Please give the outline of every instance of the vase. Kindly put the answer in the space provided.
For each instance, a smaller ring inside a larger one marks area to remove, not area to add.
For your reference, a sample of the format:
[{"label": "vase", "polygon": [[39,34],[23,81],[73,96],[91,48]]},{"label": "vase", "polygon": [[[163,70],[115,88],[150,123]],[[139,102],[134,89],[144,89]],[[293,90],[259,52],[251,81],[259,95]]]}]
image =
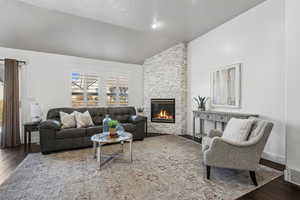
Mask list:
[{"label": "vase", "polygon": [[198,110],[201,111],[205,111],[205,107],[198,107]]},{"label": "vase", "polygon": [[109,125],[108,124],[110,120],[111,122],[111,119],[107,113],[105,117],[103,120],[103,132],[109,132]]},{"label": "vase", "polygon": [[117,132],[122,133],[124,133],[125,130],[121,123],[118,123],[117,127],[116,128]]},{"label": "vase", "polygon": [[109,128],[109,133],[110,137],[114,138],[118,137],[117,130],[116,128]]}]

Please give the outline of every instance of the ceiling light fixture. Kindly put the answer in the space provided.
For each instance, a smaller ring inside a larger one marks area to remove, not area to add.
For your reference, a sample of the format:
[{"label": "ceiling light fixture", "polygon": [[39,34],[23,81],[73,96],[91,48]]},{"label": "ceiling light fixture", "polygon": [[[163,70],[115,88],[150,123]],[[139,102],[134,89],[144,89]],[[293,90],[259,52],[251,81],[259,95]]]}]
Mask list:
[{"label": "ceiling light fixture", "polygon": [[162,24],[156,21],[151,25],[152,30],[153,29],[154,30],[160,27],[161,25]]},{"label": "ceiling light fixture", "polygon": [[155,29],[159,26],[155,23],[152,24],[152,29]]}]

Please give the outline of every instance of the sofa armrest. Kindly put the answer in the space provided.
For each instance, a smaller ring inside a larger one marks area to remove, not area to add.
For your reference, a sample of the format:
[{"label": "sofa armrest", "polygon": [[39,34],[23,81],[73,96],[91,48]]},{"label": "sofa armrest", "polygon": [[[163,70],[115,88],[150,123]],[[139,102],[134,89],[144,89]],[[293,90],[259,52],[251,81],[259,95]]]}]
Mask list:
[{"label": "sofa armrest", "polygon": [[60,130],[61,128],[61,123],[59,121],[55,120],[48,120],[41,122],[41,123],[39,127],[41,129],[47,129]]},{"label": "sofa armrest", "polygon": [[210,146],[204,153],[204,164],[211,166],[229,168],[247,170],[256,170],[261,156],[261,151],[259,143],[255,142],[247,142],[249,141],[241,142],[234,142],[218,137],[214,137]]},{"label": "sofa armrest", "polygon": [[208,136],[208,137],[212,138],[215,137],[222,137],[223,133],[220,131],[216,129],[213,129],[209,131]]},{"label": "sofa armrest", "polygon": [[131,120],[130,122],[136,126],[136,131],[132,134],[134,134],[133,136],[134,140],[143,140],[145,136],[145,123],[147,119],[147,117],[133,115],[132,117],[131,115]]},{"label": "sofa armrest", "polygon": [[131,123],[136,124],[142,122],[144,123],[147,119],[146,117],[133,115],[132,117],[131,115]]},{"label": "sofa armrest", "polygon": [[56,150],[56,132],[58,132],[61,128],[61,123],[55,120],[49,120],[42,122],[39,127],[40,131],[39,130],[40,136],[40,143],[41,151],[43,154],[51,152]]}]

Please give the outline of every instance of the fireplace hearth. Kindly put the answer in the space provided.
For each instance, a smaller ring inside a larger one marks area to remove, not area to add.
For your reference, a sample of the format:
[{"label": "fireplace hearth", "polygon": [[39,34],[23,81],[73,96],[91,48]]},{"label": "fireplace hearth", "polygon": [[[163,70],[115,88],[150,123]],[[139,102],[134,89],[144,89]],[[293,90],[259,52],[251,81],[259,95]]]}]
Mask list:
[{"label": "fireplace hearth", "polygon": [[175,123],[175,99],[151,99],[151,122],[162,123]]}]

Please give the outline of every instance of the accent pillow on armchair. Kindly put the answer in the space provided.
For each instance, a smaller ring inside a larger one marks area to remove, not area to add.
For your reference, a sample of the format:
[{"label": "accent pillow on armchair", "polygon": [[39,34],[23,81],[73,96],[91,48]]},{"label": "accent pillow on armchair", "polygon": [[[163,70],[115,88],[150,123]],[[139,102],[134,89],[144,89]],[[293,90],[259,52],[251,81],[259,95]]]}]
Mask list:
[{"label": "accent pillow on armchair", "polygon": [[226,127],[222,136],[222,138],[227,139],[233,141],[247,141],[248,138],[251,130],[252,124],[254,123],[254,119],[243,119],[231,118]]}]

